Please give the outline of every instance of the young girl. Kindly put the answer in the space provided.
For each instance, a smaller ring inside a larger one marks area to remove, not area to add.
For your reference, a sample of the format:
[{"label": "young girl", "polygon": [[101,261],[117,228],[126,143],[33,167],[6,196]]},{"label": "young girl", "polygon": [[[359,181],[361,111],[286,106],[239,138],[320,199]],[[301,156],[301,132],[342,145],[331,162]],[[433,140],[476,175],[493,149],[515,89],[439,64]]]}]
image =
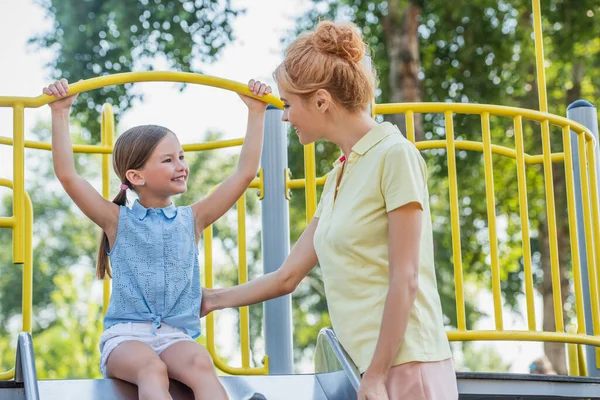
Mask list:
[{"label": "young girl", "polygon": [[[106,200],[83,178],[76,173],[69,131],[69,111],[77,95],[70,95],[67,79],[61,79],[43,89],[44,93],[61,99],[48,104],[52,111],[52,152],[55,173],[66,191],[83,213],[98,225],[104,232],[98,255],[97,276],[101,279],[111,275],[108,263],[109,257],[112,265],[112,294],[104,322],[105,330],[100,341],[102,376],[118,378],[136,384],[140,399],[169,399],[169,377],[178,380],[191,388],[196,399],[226,399],[227,395],[218,378],[207,350],[192,339],[200,335],[200,310],[201,296],[197,245],[202,231],[229,210],[247,188],[257,173],[262,147],[266,102],[240,95],[249,110],[246,136],[236,172],[225,180],[212,194],[190,206],[174,207],[171,196],[186,192],[189,171],[180,142],[174,133],[160,126],[148,125],[131,128],[120,136],[114,145],[113,166],[121,182],[119,193],[112,202]],[[271,87],[251,79],[248,87],[256,97],[271,93]],[[126,194],[131,189],[139,197],[130,208],[126,207]],[[262,398],[256,394],[251,398]]]},{"label": "young girl", "polygon": [[377,124],[367,112],[375,91],[374,75],[360,64],[366,50],[361,36],[353,25],[321,22],[315,31],[303,34],[288,47],[283,63],[274,72],[285,108],[283,119],[295,127],[301,143],[307,144],[323,138],[338,145],[343,153],[329,174],[314,217],[279,270],[234,288],[206,290],[202,305],[202,315],[221,308],[248,305],[290,293],[318,262],[321,266],[331,321],[338,338],[363,375],[358,394],[358,400],[373,399],[458,399],[457,384],[447,337],[444,328],[440,299],[436,286],[433,251],[433,240],[428,197],[426,165],[418,150],[390,123]]}]

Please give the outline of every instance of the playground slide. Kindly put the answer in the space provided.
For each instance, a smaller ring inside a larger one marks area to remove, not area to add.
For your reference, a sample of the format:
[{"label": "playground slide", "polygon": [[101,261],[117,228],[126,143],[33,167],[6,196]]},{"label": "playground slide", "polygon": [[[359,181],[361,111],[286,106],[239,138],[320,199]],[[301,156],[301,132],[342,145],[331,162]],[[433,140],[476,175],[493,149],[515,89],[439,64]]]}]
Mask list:
[{"label": "playground slide", "polygon": [[[358,371],[337,340],[331,329],[323,329],[319,335],[315,353],[315,374],[246,376],[223,376],[221,379],[232,400],[248,399],[253,393],[261,393],[268,400],[350,400],[356,399],[360,376]],[[509,400],[574,399],[600,399],[600,379],[596,378],[546,375],[493,374],[476,373],[458,373],[458,385],[461,400],[483,400],[504,399]],[[26,364],[33,362],[33,352],[26,347],[32,343],[27,340],[28,334],[23,334],[24,340],[20,337],[19,349],[22,365],[17,367],[16,381],[0,382],[0,400],[69,400],[137,400],[137,386],[118,380],[109,379],[57,380],[48,380],[36,381],[35,376],[35,367]],[[192,391],[176,381],[172,381],[170,391],[174,400],[193,400]]]}]

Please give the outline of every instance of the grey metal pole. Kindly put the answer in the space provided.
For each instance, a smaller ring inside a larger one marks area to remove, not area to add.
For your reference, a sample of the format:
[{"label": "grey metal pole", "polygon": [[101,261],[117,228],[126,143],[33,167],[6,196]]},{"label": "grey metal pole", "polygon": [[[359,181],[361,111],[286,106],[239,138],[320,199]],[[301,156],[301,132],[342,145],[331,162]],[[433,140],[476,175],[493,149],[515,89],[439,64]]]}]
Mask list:
[{"label": "grey metal pole", "polygon": [[[269,105],[265,117],[265,137],[261,161],[264,180],[264,196],[261,204],[262,214],[262,250],[264,275],[280,268],[290,251],[289,206],[286,196],[285,177],[285,171],[288,166],[288,147],[287,132],[288,124],[281,120],[282,113],[280,109]],[[293,352],[291,306],[291,294],[267,301],[264,305],[264,324],[266,348],[266,352],[269,359],[269,368],[270,374],[293,374]]]},{"label": "grey metal pole", "polygon": [[[361,64],[365,67],[367,71],[371,71],[372,69],[372,60],[370,55],[366,53],[361,61]],[[372,111],[372,104],[369,104],[367,110],[368,114],[371,115]]]},{"label": "grey metal pole", "polygon": [[[577,134],[571,131],[572,155],[577,221],[577,225],[583,292],[586,327],[586,333],[593,336],[592,314],[591,309],[589,279],[588,278],[588,262],[586,250],[586,241],[584,227],[584,220],[582,200],[582,184],[580,179],[579,156],[577,141]],[[577,100],[568,106],[567,111],[567,118],[577,122],[587,127],[594,135],[597,140],[599,136],[598,128],[597,111],[593,104],[584,100]],[[600,377],[600,370],[596,365],[596,358],[595,347],[591,346],[586,346],[586,360],[588,376],[595,377]],[[597,177],[600,181],[600,165],[600,153],[597,145],[596,150],[596,165]],[[598,207],[598,205],[592,205],[592,207]]]},{"label": "grey metal pole", "polygon": [[23,383],[25,394],[27,400],[39,400],[39,393],[33,346],[31,335],[27,331],[19,334],[18,338],[16,359],[15,372],[15,382]]}]

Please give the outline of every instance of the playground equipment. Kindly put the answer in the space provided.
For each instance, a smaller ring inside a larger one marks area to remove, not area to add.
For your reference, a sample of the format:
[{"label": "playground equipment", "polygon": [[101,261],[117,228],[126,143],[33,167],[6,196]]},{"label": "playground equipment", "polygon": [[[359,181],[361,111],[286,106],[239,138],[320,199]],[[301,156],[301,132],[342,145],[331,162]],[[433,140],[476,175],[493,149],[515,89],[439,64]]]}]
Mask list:
[{"label": "playground equipment", "polygon": [[[533,0],[538,84],[540,111],[490,105],[439,103],[374,104],[371,111],[376,115],[404,113],[407,121],[406,136],[421,150],[445,148],[448,167],[450,215],[458,329],[447,332],[451,341],[488,340],[558,342],[567,344],[570,376],[543,376],[504,374],[458,373],[460,399],[483,399],[600,398],[600,310],[598,290],[600,283],[600,221],[598,195],[598,130],[596,110],[590,103],[576,102],[566,111],[569,119],[547,113],[539,0]],[[219,356],[214,343],[214,315],[207,316],[207,345],[217,367],[233,376],[221,377],[233,399],[257,391],[272,399],[353,399],[361,377],[330,329],[322,331],[318,338],[314,374],[293,375],[290,297],[286,296],[265,303],[265,330],[266,353],[262,367],[250,366],[249,313],[247,307],[240,308],[241,367],[228,366]],[[37,381],[31,334],[32,311],[32,207],[24,185],[24,147],[51,150],[50,144],[24,141],[24,109],[41,107],[52,100],[48,95],[35,98],[0,97],[0,106],[13,108],[14,124],[13,138],[0,138],[0,144],[13,146],[14,181],[0,180],[0,185],[13,188],[13,216],[0,218],[0,227],[13,229],[13,259],[23,270],[23,332],[19,337],[15,369],[0,373],[0,400],[85,398],[122,399],[137,398],[136,387],[116,380]],[[266,117],[266,131],[261,171],[250,187],[258,190],[262,203],[262,245],[265,274],[278,268],[289,252],[288,191],[304,188],[306,196],[306,219],[311,220],[317,204],[316,187],[324,183],[324,177],[316,177],[314,144],[305,146],[305,179],[290,179],[287,169],[287,126],[280,121],[282,101],[271,95],[263,99],[270,104]],[[461,251],[457,175],[457,150],[483,152],[487,204],[493,303],[495,330],[469,330],[466,325],[463,275]],[[492,159],[493,154],[514,159],[516,164],[523,251],[527,330],[504,329]],[[526,167],[539,164],[543,166],[550,241],[552,280],[556,331],[543,331],[536,328],[527,195]],[[563,163],[565,169],[576,322],[573,327],[565,327],[561,300],[552,163]],[[216,87],[250,95],[244,84],[197,74],[169,72],[140,72],[99,77],[71,85],[72,94],[117,84],[154,81],[183,82]],[[102,195],[109,199],[109,159],[114,143],[114,121],[111,105],[104,105],[102,117],[101,146],[75,145],[74,152],[102,154]],[[446,139],[415,142],[414,113],[435,113],[444,115]],[[455,139],[454,122],[456,114],[478,115],[481,119],[482,138],[480,142]],[[513,121],[515,149],[493,144],[491,140],[491,116]],[[245,200],[243,196],[238,202],[239,283],[247,281],[245,213]],[[526,154],[523,147],[524,120],[540,124],[542,136],[542,154]],[[211,226],[204,231],[204,275],[207,288],[213,285],[212,260],[212,230]],[[184,151],[200,151],[242,145],[243,139],[186,145]],[[550,146],[551,124],[562,131],[563,151],[552,153]],[[172,393],[175,399],[192,398],[189,389],[173,382]],[[104,282],[104,312],[110,295],[110,281]]]}]

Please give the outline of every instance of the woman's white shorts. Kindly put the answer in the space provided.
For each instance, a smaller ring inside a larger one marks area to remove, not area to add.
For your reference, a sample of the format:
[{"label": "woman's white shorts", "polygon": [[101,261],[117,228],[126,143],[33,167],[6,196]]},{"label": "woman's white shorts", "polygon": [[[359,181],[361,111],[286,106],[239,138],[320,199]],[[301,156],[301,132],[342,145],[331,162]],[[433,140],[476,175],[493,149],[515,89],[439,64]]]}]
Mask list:
[{"label": "woman's white shorts", "polygon": [[101,354],[100,367],[102,375],[107,379],[106,368],[106,363],[111,352],[121,343],[132,340],[144,343],[150,346],[158,355],[176,342],[189,340],[194,341],[183,329],[175,328],[164,323],[152,333],[152,323],[119,323],[104,331],[100,339],[100,350]]}]

